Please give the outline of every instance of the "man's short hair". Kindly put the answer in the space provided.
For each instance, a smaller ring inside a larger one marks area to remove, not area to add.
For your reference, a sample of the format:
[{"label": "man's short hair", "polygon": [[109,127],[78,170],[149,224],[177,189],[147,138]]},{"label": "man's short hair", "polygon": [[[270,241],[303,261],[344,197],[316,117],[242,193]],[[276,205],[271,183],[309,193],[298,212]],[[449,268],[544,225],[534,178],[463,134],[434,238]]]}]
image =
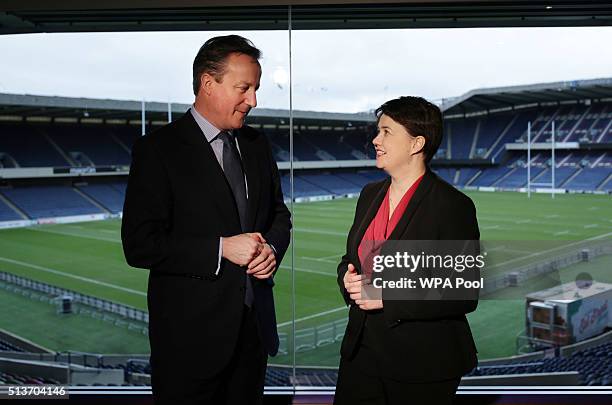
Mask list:
[{"label": "man's short hair", "polygon": [[440,110],[437,106],[421,97],[404,96],[386,102],[374,111],[379,120],[382,114],[386,115],[403,126],[411,136],[423,136],[425,139],[425,145],[423,149],[425,157],[425,162],[428,163],[436,153],[442,140],[443,128],[442,114]]},{"label": "man's short hair", "polygon": [[239,35],[222,36],[214,37],[206,41],[199,50],[193,62],[193,91],[196,96],[201,85],[201,77],[205,72],[214,77],[217,82],[221,82],[226,68],[226,60],[229,55],[235,53],[244,54],[250,56],[257,62],[261,56],[261,51],[255,47],[251,41]]}]

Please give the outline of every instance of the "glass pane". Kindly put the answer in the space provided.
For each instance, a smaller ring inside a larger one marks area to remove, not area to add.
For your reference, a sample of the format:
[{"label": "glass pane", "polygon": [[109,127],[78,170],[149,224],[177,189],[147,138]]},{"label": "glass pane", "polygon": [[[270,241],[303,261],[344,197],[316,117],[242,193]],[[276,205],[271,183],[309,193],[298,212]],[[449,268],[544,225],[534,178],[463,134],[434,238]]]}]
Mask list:
[{"label": "glass pane", "polygon": [[[340,359],[340,347],[347,321],[347,310],[336,283],[336,269],[346,249],[347,234],[354,218],[357,193],[367,184],[387,177],[385,171],[375,168],[372,140],[377,131],[374,110],[387,100],[409,95],[423,97],[439,106],[444,116],[443,140],[429,166],[439,177],[471,198],[476,206],[482,242],[495,241],[491,246],[496,265],[518,254],[527,257],[486,281],[478,309],[468,315],[482,371],[472,371],[472,376],[498,373],[488,360],[551,348],[525,329],[527,320],[526,295],[567,283],[570,289],[579,275],[585,273],[597,282],[608,283],[612,280],[607,270],[610,245],[609,225],[611,180],[609,152],[604,144],[612,139],[610,89],[600,92],[601,86],[609,86],[609,68],[612,56],[601,52],[612,37],[611,28],[515,28],[293,31],[293,79],[295,187],[295,202],[296,352],[299,386],[331,385],[336,375],[320,368],[337,369]],[[589,374],[584,383],[607,384],[611,381],[600,372]],[[555,278],[536,269],[544,261],[556,268]],[[586,339],[586,334],[576,333],[553,342],[576,342]],[[580,265],[581,249],[601,254]],[[531,164],[527,165],[527,127],[531,123]],[[547,371],[558,371],[560,359],[544,360]],[[575,331],[580,330],[578,317],[554,323],[574,322]],[[528,170],[532,186],[530,199],[527,194]],[[586,368],[586,360],[572,365],[578,369]],[[605,330],[600,328],[587,336],[598,335]],[[551,139],[557,141],[553,155]],[[499,287],[502,295],[491,294]],[[579,147],[580,142],[594,147]],[[583,348],[586,357],[593,355]]]},{"label": "glass pane", "polygon": [[[188,114],[194,100],[192,67],[195,55],[206,40],[229,32],[173,32],[169,33],[40,34],[0,36],[3,55],[0,103],[0,268],[0,330],[0,351],[13,351],[15,359],[43,359],[48,362],[63,361],[102,369],[99,377],[75,376],[70,383],[89,385],[150,384],[147,293],[148,271],[129,267],[124,256],[120,231],[132,146],[144,133],[150,134]],[[282,186],[286,198],[290,198],[285,167],[289,159],[287,126],[288,116],[288,35],[282,31],[235,32],[251,40],[262,52],[262,73],[257,108],[253,109],[245,122],[271,139],[272,153],[283,171]],[[266,386],[290,386],[292,305],[290,255],[289,250],[275,279],[276,312],[280,336],[279,356],[271,357]],[[0,380],[11,382],[41,381],[67,383],[67,376],[3,367]],[[207,198],[220,190],[210,190],[210,185],[196,183],[196,166],[184,176],[194,175],[188,197],[174,202],[178,206],[189,200]],[[180,295],[165,304],[181,312]],[[254,155],[255,166],[263,158]],[[184,254],[197,255],[197,248]],[[269,185],[261,194],[271,193]],[[195,222],[200,214],[191,212]],[[210,233],[203,225],[201,234]],[[186,160],[191,150],[184,149]],[[192,283],[210,282],[193,279]]]}]

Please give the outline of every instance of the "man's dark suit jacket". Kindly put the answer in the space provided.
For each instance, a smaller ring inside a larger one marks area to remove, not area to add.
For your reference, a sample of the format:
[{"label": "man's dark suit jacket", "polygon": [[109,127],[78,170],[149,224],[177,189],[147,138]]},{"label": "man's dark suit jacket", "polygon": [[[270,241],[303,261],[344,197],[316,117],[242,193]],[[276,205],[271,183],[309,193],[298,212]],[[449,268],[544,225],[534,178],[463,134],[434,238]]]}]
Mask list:
[{"label": "man's dark suit jacket", "polygon": [[[357,204],[354,222],[347,238],[347,251],[338,267],[338,284],[346,302],[350,307],[347,329],[341,348],[341,354],[344,359],[351,360],[358,349],[367,317],[373,317],[367,322],[376,343],[374,348],[381,360],[383,373],[393,379],[417,382],[433,381],[460,377],[476,366],[477,360],[475,346],[465,314],[474,311],[477,305],[477,299],[471,300],[410,301],[386,300],[383,292],[383,311],[366,312],[352,302],[344,287],[343,278],[347,270],[348,263],[352,263],[360,274],[361,266],[358,255],[358,247],[368,226],[375,216],[392,181],[388,179],[366,185],[361,193]],[[479,232],[474,204],[468,197],[438,177],[428,169],[399,222],[387,240],[479,240]]]},{"label": "man's dark suit jacket", "polygon": [[[151,360],[154,372],[170,381],[178,374],[191,373],[194,377],[205,378],[218,373],[229,361],[235,349],[244,307],[245,285],[245,269],[223,259],[217,275],[219,237],[236,235],[245,232],[261,232],[267,242],[275,247],[279,265],[289,244],[290,214],[283,201],[279,175],[268,140],[256,130],[246,126],[236,132],[248,185],[248,206],[247,229],[242,230],[236,204],[230,187],[209,143],[188,111],[179,119],[136,141],[132,150],[132,162],[123,213],[122,238],[125,256],[129,265],[149,270],[148,297]],[[263,346],[270,355],[275,355],[279,349],[272,291],[273,281],[252,278],[255,296],[255,308]]]}]

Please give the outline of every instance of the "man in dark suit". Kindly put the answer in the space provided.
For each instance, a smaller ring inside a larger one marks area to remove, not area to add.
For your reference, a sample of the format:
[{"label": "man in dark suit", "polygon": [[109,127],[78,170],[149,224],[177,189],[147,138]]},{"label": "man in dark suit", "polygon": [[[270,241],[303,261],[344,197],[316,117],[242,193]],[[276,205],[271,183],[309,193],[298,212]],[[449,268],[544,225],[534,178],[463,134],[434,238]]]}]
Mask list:
[{"label": "man in dark suit", "polygon": [[267,357],[278,353],[278,339],[272,290],[273,276],[288,246],[291,225],[289,212],[283,201],[279,174],[268,140],[260,133],[244,124],[245,116],[257,105],[256,94],[261,78],[260,52],[251,42],[237,35],[210,38],[199,50],[193,65],[194,105],[181,118],[138,140],[132,149],[132,161],[123,214],[122,237],[125,256],[131,266],[149,269],[148,298],[153,395],[156,404],[254,404],[261,403]]}]

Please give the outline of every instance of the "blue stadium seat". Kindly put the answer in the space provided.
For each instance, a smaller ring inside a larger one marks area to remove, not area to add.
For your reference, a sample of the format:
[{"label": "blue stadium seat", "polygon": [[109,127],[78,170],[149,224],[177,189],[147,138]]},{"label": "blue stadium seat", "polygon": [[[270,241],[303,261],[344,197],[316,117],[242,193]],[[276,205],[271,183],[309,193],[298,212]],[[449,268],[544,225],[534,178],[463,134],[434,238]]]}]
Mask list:
[{"label": "blue stadium seat", "polygon": [[0,190],[5,197],[9,199],[12,203],[26,213],[29,217],[34,219],[39,218],[102,213],[100,209],[80,195],[71,187],[67,186],[29,186]]}]

